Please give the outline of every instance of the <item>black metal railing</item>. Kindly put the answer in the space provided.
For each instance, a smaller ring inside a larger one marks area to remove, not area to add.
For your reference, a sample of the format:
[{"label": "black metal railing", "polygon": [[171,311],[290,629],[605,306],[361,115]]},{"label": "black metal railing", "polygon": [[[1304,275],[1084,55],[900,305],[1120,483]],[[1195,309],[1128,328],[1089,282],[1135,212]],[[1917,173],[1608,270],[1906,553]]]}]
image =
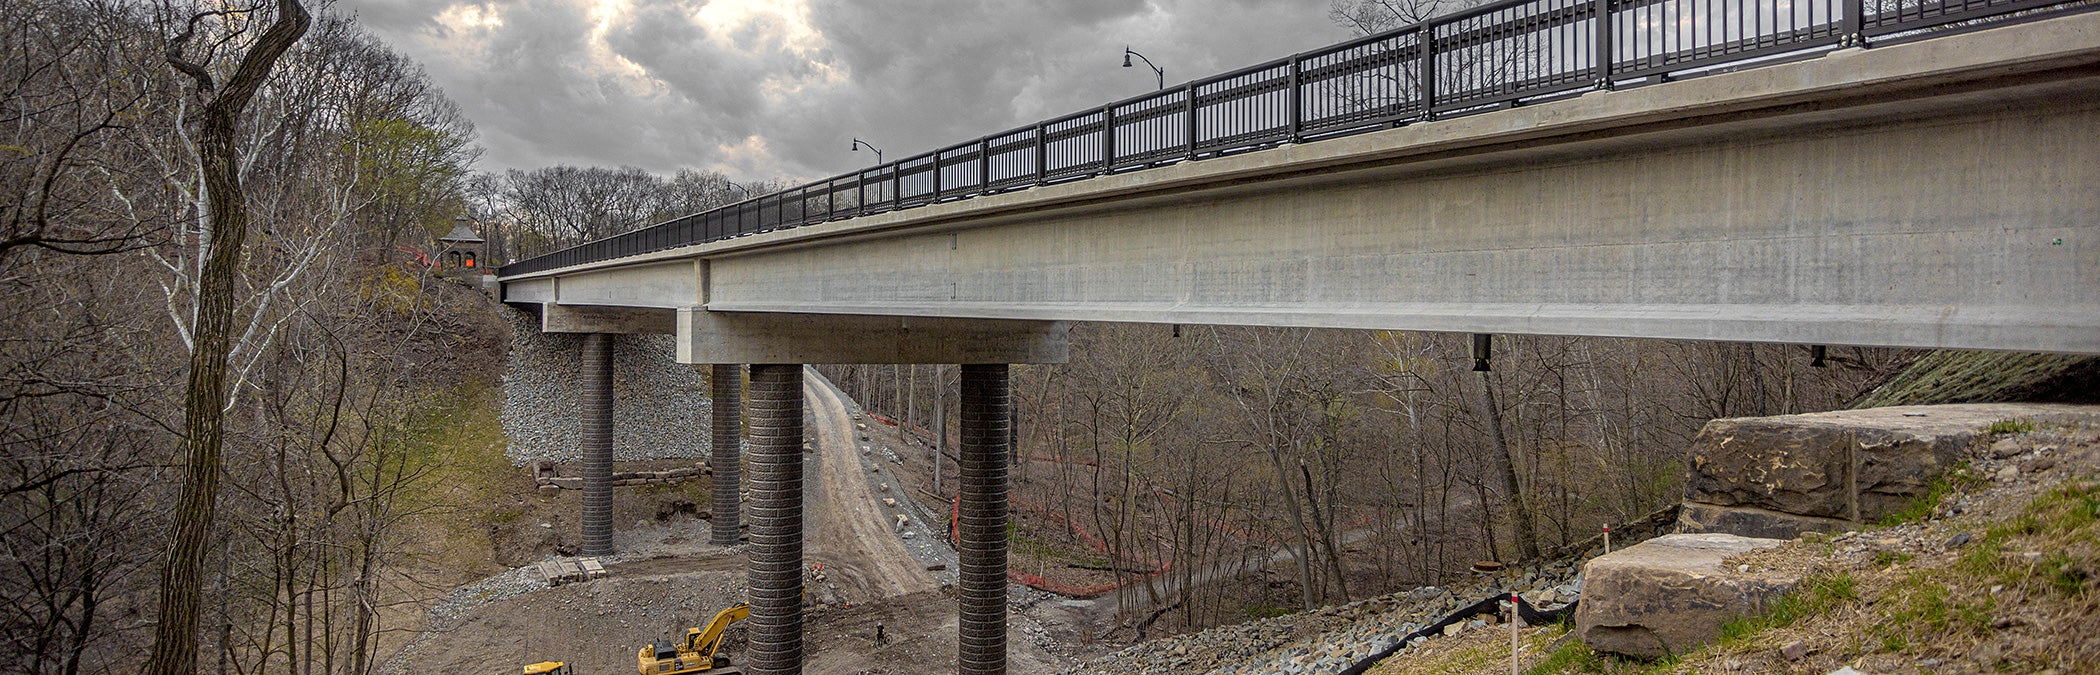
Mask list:
[{"label": "black metal railing", "polygon": [[1293,143],[1377,130],[1595,88],[1633,79],[1825,50],[1900,33],[1907,34],[2027,10],[2092,5],[2088,0],[1506,0],[1201,80],[774,193],[506,265],[503,276],[526,274],[747,235]]}]

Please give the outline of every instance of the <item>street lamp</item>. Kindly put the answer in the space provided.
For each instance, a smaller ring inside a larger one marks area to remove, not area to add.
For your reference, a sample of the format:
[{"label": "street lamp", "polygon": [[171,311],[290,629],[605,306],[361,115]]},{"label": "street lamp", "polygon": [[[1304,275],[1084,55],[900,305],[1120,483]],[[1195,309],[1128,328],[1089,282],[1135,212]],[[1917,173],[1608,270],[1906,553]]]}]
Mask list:
[{"label": "street lamp", "polygon": [[883,164],[883,151],[871,145],[856,138],[855,137],[852,142],[851,151],[858,151],[860,148],[865,147],[874,152],[877,158],[877,165]]},{"label": "street lamp", "polygon": [[1139,59],[1143,60],[1147,66],[1154,70],[1157,77],[1159,90],[1164,90],[1164,72],[1163,68],[1157,66],[1146,57],[1140,53],[1135,52],[1126,45],[1122,67],[1129,68],[1133,67],[1133,63],[1130,57],[1135,56]]}]

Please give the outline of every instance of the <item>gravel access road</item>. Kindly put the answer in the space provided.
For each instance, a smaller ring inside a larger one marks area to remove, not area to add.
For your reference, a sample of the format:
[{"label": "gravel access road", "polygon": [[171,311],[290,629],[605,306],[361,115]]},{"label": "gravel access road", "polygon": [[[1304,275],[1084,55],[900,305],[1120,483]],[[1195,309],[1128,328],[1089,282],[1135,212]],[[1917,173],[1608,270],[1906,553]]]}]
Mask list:
[{"label": "gravel access road", "polygon": [[812,412],[813,439],[807,439],[816,454],[806,465],[805,561],[823,564],[824,579],[811,593],[836,592],[840,603],[852,604],[936,590],[939,584],[906,549],[893,525],[895,518],[885,514],[862,467],[858,439],[844,395],[812,368],[805,370],[804,393]]}]

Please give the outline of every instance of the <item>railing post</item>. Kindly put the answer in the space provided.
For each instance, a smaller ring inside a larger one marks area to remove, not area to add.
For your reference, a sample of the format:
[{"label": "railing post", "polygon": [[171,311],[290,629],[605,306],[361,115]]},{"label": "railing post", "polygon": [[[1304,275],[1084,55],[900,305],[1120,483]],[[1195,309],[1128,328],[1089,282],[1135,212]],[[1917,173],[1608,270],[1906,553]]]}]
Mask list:
[{"label": "railing post", "polygon": [[1047,183],[1047,123],[1038,123],[1035,128],[1036,154],[1036,165],[1035,178],[1038,185]]},{"label": "railing post", "polygon": [[865,215],[867,211],[866,188],[867,178],[866,171],[864,170],[856,174],[855,183],[857,193],[855,217]]},{"label": "railing post", "polygon": [[932,190],[928,204],[937,203],[941,197],[942,182],[940,172],[942,151],[937,149],[932,153],[931,162]]},{"label": "railing post", "polygon": [[1292,143],[1298,143],[1301,139],[1303,113],[1302,109],[1301,82],[1302,64],[1299,56],[1293,55],[1289,61],[1289,79],[1287,140]]},{"label": "railing post", "polygon": [[1593,0],[1592,18],[1596,23],[1594,38],[1595,46],[1594,78],[1596,88],[1608,90],[1613,88],[1612,67],[1615,60],[1614,29],[1611,0]]},{"label": "railing post", "polygon": [[1113,169],[1115,157],[1114,126],[1114,106],[1110,104],[1102,109],[1102,151],[1103,155],[1101,173],[1104,175],[1110,173]]},{"label": "railing post", "polygon": [[989,137],[980,138],[979,156],[980,170],[979,194],[989,194],[991,190],[990,185],[990,154]]},{"label": "railing post", "polygon": [[1843,35],[1841,46],[1866,48],[1864,32],[1864,0],[1844,0],[1842,5],[1845,15],[1843,19],[1842,27]]},{"label": "railing post", "polygon": [[899,210],[902,208],[901,177],[901,170],[903,162],[900,159],[900,162],[889,165],[891,174],[892,190],[892,210]]},{"label": "railing post", "polygon": [[1435,44],[1436,24],[1431,21],[1418,24],[1416,39],[1419,54],[1417,95],[1420,100],[1422,120],[1427,121],[1434,118],[1436,81],[1435,62]]},{"label": "railing post", "polygon": [[1197,100],[1197,87],[1195,82],[1191,81],[1185,85],[1186,135],[1186,153],[1188,158],[1192,160],[1196,158],[1198,143],[1198,135],[1199,127],[1197,115],[1198,111]]}]

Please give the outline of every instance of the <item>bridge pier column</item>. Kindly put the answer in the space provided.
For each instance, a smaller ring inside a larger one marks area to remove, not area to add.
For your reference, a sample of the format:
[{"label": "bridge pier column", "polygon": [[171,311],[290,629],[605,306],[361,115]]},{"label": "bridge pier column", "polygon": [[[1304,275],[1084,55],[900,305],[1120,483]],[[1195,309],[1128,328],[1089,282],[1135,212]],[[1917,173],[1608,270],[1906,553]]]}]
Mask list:
[{"label": "bridge pier column", "polygon": [[712,469],[711,543],[721,546],[733,546],[739,542],[740,527],[741,423],[742,396],[741,367],[735,364],[712,364],[711,372],[712,417],[711,421],[712,447],[710,462]]},{"label": "bridge pier column", "polygon": [[749,634],[750,672],[754,675],[799,675],[803,658],[802,625],[803,494],[802,425],[803,413],[802,366],[794,364],[754,364],[750,366],[750,420],[752,484],[750,570],[748,580],[751,630]]},{"label": "bridge pier column", "polygon": [[960,379],[959,588],[959,675],[1005,675],[1007,666],[1006,643],[1008,545],[1008,482],[1011,412],[1008,365],[1002,364],[963,364]]},{"label": "bridge pier column", "polygon": [[613,386],[613,334],[592,333],[585,336],[581,351],[581,421],[579,437],[583,462],[584,485],[581,524],[582,554],[594,556],[613,554],[612,464]]}]

